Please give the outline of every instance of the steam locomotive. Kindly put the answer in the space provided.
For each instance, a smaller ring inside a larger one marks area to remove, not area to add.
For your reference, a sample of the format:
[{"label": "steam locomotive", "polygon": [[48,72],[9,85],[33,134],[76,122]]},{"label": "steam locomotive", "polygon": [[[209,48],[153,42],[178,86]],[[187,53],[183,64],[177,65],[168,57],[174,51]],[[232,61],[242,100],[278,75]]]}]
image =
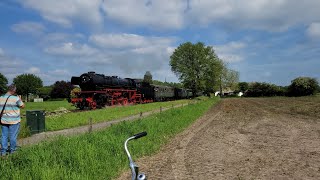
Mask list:
[{"label": "steam locomotive", "polygon": [[94,72],[90,72],[82,74],[78,77],[73,76],[71,79],[71,84],[75,85],[79,85],[82,91],[75,93],[75,98],[71,98],[71,103],[80,109],[92,109],[101,108],[106,106],[123,105],[137,104],[148,103],[158,101],[165,101],[177,99],[183,99],[188,98],[192,96],[192,92],[186,89],[155,85],[148,83],[144,82],[140,79],[124,78],[125,79],[115,76],[106,76],[102,74],[97,74]]}]

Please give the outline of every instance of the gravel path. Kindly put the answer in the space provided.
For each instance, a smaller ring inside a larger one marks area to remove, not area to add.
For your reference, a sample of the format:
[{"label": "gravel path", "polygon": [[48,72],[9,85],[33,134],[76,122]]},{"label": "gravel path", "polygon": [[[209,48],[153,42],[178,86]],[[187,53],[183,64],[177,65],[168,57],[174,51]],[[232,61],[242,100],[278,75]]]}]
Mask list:
[{"label": "gravel path", "polygon": [[[171,142],[161,149],[159,153],[153,156],[140,158],[137,162],[143,172],[147,174],[149,179],[264,179],[320,179],[320,121],[317,117],[311,116],[302,116],[293,112],[287,113],[280,113],[271,108],[272,104],[269,99],[260,100],[257,104],[256,99],[245,98],[243,99],[238,98],[236,99],[224,99],[216,106],[186,130],[175,137]],[[130,179],[130,172],[126,171],[118,179]],[[287,103],[295,103],[288,99]]]}]

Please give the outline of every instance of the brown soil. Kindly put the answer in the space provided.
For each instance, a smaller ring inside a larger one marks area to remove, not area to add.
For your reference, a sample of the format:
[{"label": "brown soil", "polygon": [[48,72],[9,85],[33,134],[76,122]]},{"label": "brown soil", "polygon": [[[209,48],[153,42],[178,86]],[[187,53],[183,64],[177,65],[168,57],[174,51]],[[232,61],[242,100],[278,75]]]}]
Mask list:
[{"label": "brown soil", "polygon": [[[146,173],[149,179],[251,179],[320,179],[320,126],[319,113],[305,113],[301,114],[300,111],[293,109],[290,104],[300,105],[305,105],[304,101],[293,100],[288,98],[279,99],[284,105],[275,109],[278,99],[276,98],[261,99],[249,98],[241,99],[224,99],[190,127],[186,130],[175,137],[171,142],[161,149],[159,153],[150,157],[143,157],[136,162],[140,167],[141,171]],[[124,173],[118,179],[130,179],[130,170]],[[285,104],[288,104],[287,110]]]}]

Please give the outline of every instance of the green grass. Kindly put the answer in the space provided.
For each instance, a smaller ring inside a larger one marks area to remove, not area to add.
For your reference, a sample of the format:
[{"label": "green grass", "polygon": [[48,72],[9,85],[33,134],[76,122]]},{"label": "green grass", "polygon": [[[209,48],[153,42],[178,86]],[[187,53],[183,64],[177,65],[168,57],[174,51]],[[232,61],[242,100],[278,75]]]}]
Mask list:
[{"label": "green grass", "polygon": [[62,137],[50,142],[45,142],[38,145],[23,148],[15,154],[9,156],[7,160],[0,160],[0,174],[2,179],[111,179],[116,177],[124,170],[128,170],[128,161],[123,149],[123,144],[125,139],[134,134],[143,131],[147,131],[149,135],[129,144],[134,160],[142,156],[151,155],[155,153],[166,143],[173,137],[191,124],[208,110],[212,105],[218,101],[217,97],[197,103],[189,105],[182,108],[177,108],[139,120],[130,122],[124,122],[110,127],[102,131],[70,138]]},{"label": "green grass", "polygon": [[24,115],[25,115],[26,110],[45,110],[47,112],[51,112],[56,110],[60,108],[67,108],[65,109],[70,110],[75,109],[75,107],[71,105],[72,104],[67,101],[46,101],[42,102],[25,102],[25,108],[21,110],[21,114]]},{"label": "green grass", "polygon": [[[132,106],[128,106],[110,107],[105,109],[101,109],[92,111],[87,111],[72,113],[68,113],[57,116],[51,116],[45,118],[46,128],[47,131],[53,131],[70,128],[76,127],[88,124],[89,118],[92,118],[94,124],[95,123],[117,119],[137,114],[141,112],[146,112],[151,111],[157,109],[161,107],[171,107],[172,105],[176,105],[191,102],[194,100],[176,100],[178,101],[158,102],[145,104],[141,104]],[[53,111],[61,107],[65,107],[66,109],[70,108],[67,101],[55,101],[53,102],[46,102],[41,106],[37,103],[26,104],[26,110],[34,110],[45,109],[48,111]],[[22,117],[21,127],[19,135],[19,138],[22,138],[30,136],[30,132],[26,125],[26,119]]]},{"label": "green grass", "polygon": [[154,110],[160,108],[160,106],[165,107],[170,107],[173,105],[181,104],[190,102],[190,100],[177,100],[179,101],[159,102],[146,104],[142,104],[131,106],[109,107],[110,108],[96,110],[92,111],[88,111],[73,113],[69,113],[58,116],[46,117],[46,129],[49,131],[53,131],[58,130],[75,127],[88,124],[89,118],[92,118],[94,124],[95,123],[113,120],[137,114],[141,112],[146,112]]}]

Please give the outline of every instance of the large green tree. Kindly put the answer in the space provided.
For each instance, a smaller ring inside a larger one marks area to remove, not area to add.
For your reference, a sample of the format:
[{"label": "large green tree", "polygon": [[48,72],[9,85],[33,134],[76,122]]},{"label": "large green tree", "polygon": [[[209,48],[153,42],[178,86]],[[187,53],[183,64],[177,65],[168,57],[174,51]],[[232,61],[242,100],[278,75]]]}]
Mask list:
[{"label": "large green tree", "polygon": [[152,75],[150,71],[146,71],[146,72],[144,76],[143,82],[150,83],[151,85],[152,81]]},{"label": "large green tree", "polygon": [[308,77],[299,77],[291,81],[291,85],[288,87],[289,95],[294,96],[303,96],[312,95],[316,93],[319,85],[318,81],[314,78]]},{"label": "large green tree", "polygon": [[193,44],[191,42],[187,42],[180,45],[173,53],[170,57],[171,70],[178,76],[179,80],[183,83],[186,88],[190,88],[194,95],[199,91],[206,91],[213,88],[214,84],[217,80],[219,76],[218,75],[222,66],[221,63],[222,62],[215,53],[212,47],[206,46],[200,42]]},{"label": "large green tree", "polygon": [[27,97],[28,100],[28,94],[30,93],[35,94],[37,93],[37,89],[42,87],[43,86],[43,82],[42,82],[41,78],[33,74],[24,74],[16,76],[13,80],[13,83],[16,85],[17,89],[17,93],[23,95]]},{"label": "large green tree", "polygon": [[6,93],[8,81],[6,77],[2,74],[0,72],[0,94],[4,93],[5,91]]}]

